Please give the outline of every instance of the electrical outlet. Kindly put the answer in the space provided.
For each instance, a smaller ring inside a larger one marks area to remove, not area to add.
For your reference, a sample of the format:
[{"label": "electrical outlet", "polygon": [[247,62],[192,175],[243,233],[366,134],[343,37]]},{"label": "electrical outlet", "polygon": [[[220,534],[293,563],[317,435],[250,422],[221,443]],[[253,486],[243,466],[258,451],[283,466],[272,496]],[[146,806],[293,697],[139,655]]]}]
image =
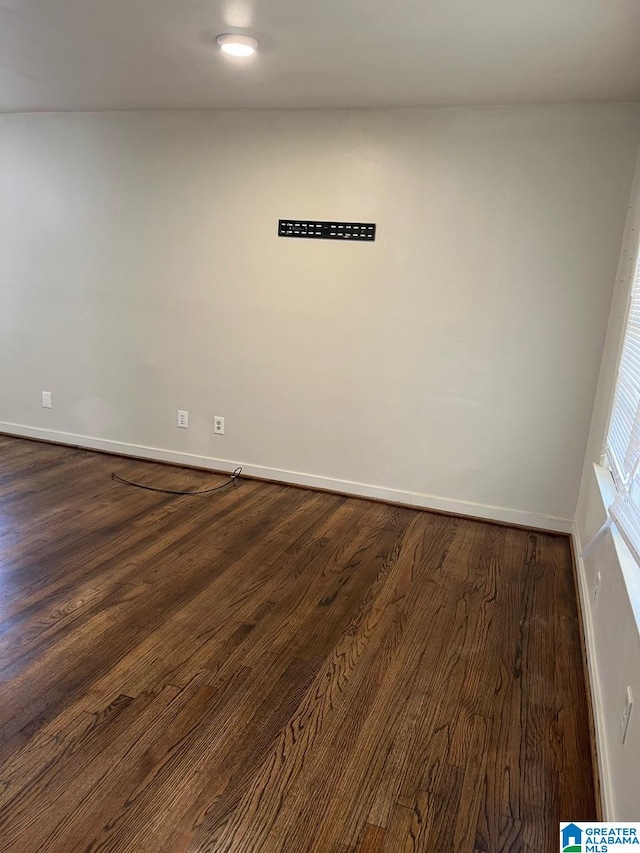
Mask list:
[{"label": "electrical outlet", "polygon": [[633,697],[631,687],[627,685],[625,697],[625,703],[620,725],[620,735],[622,744],[624,744],[626,739],[629,723],[633,705]]},{"label": "electrical outlet", "polygon": [[177,410],[177,427],[179,428],[188,429],[188,411],[184,410]]},{"label": "electrical outlet", "polygon": [[224,417],[214,416],[214,429],[213,427],[214,434],[220,435],[224,435],[225,430],[224,423]]},{"label": "electrical outlet", "polygon": [[47,408],[52,408],[52,392],[48,391],[42,391],[42,407]]},{"label": "electrical outlet", "polygon": [[593,595],[594,605],[597,601],[597,600],[601,583],[601,572],[597,572]]}]

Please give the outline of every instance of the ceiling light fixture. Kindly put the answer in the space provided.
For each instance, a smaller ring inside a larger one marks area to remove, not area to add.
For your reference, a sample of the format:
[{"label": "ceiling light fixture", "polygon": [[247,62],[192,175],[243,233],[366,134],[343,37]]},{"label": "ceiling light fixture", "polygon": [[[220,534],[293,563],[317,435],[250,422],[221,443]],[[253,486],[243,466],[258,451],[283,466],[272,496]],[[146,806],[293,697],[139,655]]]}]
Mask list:
[{"label": "ceiling light fixture", "polygon": [[221,50],[229,56],[245,58],[255,54],[258,47],[258,40],[249,36],[237,34],[222,34],[217,36],[216,40]]}]

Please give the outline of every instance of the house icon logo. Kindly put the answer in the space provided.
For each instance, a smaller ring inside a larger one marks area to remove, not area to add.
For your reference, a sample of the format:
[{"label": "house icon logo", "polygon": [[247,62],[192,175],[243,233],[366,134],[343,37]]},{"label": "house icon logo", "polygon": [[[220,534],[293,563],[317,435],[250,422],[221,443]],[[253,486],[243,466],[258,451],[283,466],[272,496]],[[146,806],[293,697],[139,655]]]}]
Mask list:
[{"label": "house icon logo", "polygon": [[582,853],[582,831],[580,827],[573,823],[569,823],[561,828],[561,847],[562,853]]}]

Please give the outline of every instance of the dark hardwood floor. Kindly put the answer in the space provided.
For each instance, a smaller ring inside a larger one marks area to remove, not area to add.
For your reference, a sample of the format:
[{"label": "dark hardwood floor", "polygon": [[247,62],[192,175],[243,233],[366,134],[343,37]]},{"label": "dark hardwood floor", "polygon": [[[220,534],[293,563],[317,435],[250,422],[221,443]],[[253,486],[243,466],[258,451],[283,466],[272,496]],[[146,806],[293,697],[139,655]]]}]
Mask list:
[{"label": "dark hardwood floor", "polygon": [[109,479],[111,471],[175,490],[224,482],[220,476],[0,436],[0,849],[5,853],[73,853],[79,851],[350,853],[558,851],[558,821],[595,819],[587,709],[568,539],[245,479],[206,498],[173,497],[123,486]]}]

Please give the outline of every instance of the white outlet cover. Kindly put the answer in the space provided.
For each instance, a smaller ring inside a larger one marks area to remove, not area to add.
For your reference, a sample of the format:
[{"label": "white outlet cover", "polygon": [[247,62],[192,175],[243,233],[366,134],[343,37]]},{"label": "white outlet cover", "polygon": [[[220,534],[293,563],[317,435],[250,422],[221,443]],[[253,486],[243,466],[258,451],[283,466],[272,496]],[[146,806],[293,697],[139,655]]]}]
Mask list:
[{"label": "white outlet cover", "polygon": [[52,408],[52,392],[48,391],[42,391],[42,407],[47,408]]},{"label": "white outlet cover", "polygon": [[224,417],[218,416],[214,416],[214,433],[220,435],[224,435],[225,430]]},{"label": "white outlet cover", "polygon": [[177,410],[177,424],[178,428],[182,428],[187,429],[188,427],[188,411],[184,410]]},{"label": "white outlet cover", "polygon": [[625,744],[628,729],[633,706],[633,694],[630,686],[627,686],[625,698],[625,704],[621,720],[620,728],[621,740],[622,744]]}]

